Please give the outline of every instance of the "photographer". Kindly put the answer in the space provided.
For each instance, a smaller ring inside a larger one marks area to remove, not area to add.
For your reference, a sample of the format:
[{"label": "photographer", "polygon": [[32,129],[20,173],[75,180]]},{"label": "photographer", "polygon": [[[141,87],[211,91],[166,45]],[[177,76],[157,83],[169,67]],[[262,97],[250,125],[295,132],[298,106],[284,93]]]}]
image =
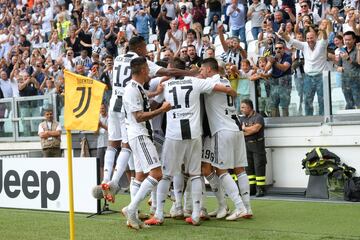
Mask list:
[{"label": "photographer", "polygon": [[279,107],[280,105],[282,112],[282,117],[286,117],[290,115],[288,109],[290,103],[291,85],[291,68],[292,60],[290,54],[285,53],[285,44],[282,42],[277,42],[275,45],[275,54],[268,57],[268,63],[265,69],[268,70],[272,68],[272,74],[270,80],[270,99],[271,117],[280,117]]}]

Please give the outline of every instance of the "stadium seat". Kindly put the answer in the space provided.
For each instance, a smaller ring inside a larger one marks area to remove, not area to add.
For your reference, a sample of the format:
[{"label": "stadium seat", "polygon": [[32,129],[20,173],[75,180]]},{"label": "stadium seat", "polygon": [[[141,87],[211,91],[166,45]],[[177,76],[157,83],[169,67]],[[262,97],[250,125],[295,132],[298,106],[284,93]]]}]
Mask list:
[{"label": "stadium seat", "polygon": [[152,45],[153,41],[158,40],[158,35],[156,34],[151,34],[149,37],[149,43],[151,43]]},{"label": "stadium seat", "polygon": [[210,26],[206,26],[207,27],[204,27],[203,32],[204,36],[206,34],[209,34],[211,29],[211,27]]},{"label": "stadium seat", "polygon": [[254,39],[254,38],[251,31],[251,23],[252,22],[248,21],[245,26],[246,32],[246,38],[247,42],[253,41]]},{"label": "stadium seat", "polygon": [[148,44],[147,44],[146,48],[148,52],[155,51],[156,49],[156,48],[155,44],[151,43],[150,43]]},{"label": "stadium seat", "polygon": [[[220,37],[217,35],[215,38],[214,44],[215,46],[220,45],[221,45]],[[230,36],[228,34],[224,34],[225,41],[228,37]]]},{"label": "stadium seat", "polygon": [[224,28],[224,31],[227,32],[229,31],[229,28],[227,24],[222,24]]}]

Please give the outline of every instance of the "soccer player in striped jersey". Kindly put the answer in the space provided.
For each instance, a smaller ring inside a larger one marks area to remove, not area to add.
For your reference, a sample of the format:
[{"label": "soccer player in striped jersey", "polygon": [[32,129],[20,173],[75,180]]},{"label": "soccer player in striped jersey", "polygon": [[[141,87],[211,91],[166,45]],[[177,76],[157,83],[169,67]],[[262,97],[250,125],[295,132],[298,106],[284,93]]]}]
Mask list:
[{"label": "soccer player in striped jersey", "polygon": [[[244,137],[241,127],[234,105],[234,98],[226,94],[213,92],[205,95],[205,106],[209,121],[210,130],[214,141],[214,153],[215,157],[211,163],[216,169],[216,174],[208,171],[205,175],[211,184],[219,180],[223,188],[234,203],[236,208],[231,215],[226,218],[226,220],[235,220],[242,217],[247,218],[251,217],[252,213],[250,205],[250,192],[248,178],[245,171],[245,167],[247,166],[246,149]],[[218,62],[213,58],[208,58],[202,63],[201,72],[203,76],[207,77],[206,81],[216,84],[223,84],[230,87],[230,82],[219,75],[219,69]],[[233,169],[238,178],[238,187],[231,177],[227,169]],[[226,212],[226,209],[220,208],[218,211]],[[220,145],[227,147],[219,147]],[[238,188],[240,189],[240,195]]]},{"label": "soccer player in striped jersey", "polygon": [[[190,175],[193,206],[192,217],[186,218],[186,222],[195,225],[200,225],[200,215],[202,196],[201,167],[201,153],[202,145],[201,136],[202,132],[200,116],[200,93],[209,93],[213,91],[219,91],[235,95],[235,91],[221,84],[214,84],[209,81],[192,77],[187,77],[183,78],[173,78],[163,83],[164,89],[163,93],[157,96],[155,101],[160,103],[164,100],[171,103],[171,109],[167,114],[167,125],[162,155],[163,166],[162,164],[163,177],[158,186],[157,193],[157,205],[156,212],[153,218],[144,222],[149,225],[155,225],[162,224],[164,220],[163,211],[165,199],[173,176],[181,172],[182,164],[184,164],[184,172]],[[175,68],[185,69],[185,62],[178,58],[175,58],[173,64]],[[181,206],[179,210],[183,210]]]},{"label": "soccer player in striped jersey", "polygon": [[138,206],[143,199],[155,188],[162,177],[161,166],[157,152],[152,140],[153,135],[152,131],[151,119],[156,116],[171,109],[170,103],[164,102],[161,107],[153,111],[150,110],[150,106],[149,99],[143,87],[144,84],[149,81],[149,77],[148,77],[150,70],[146,60],[144,57],[137,57],[131,61],[132,80],[129,83],[125,88],[123,99],[126,118],[127,132],[130,146],[133,151],[135,167],[135,171],[138,172],[149,173],[141,185],[135,196],[131,200],[130,204],[122,210],[123,214],[127,217],[127,222],[128,226],[135,229],[139,229],[143,224],[137,217],[137,213]]},{"label": "soccer player in striped jersey", "polygon": [[[129,81],[131,80],[131,71],[130,64],[131,60],[140,56],[145,57],[147,53],[145,39],[139,35],[130,39],[129,44],[129,50],[126,54],[120,55],[114,60],[113,77],[113,83],[112,96],[110,100],[108,129],[109,135],[109,146],[105,153],[104,174],[104,178],[101,186],[103,190],[104,197],[110,201],[114,201],[114,195],[116,192],[120,178],[125,170],[131,154],[131,150],[127,139],[125,123],[125,117],[122,111],[124,89]],[[192,72],[176,69],[163,68],[150,61],[147,61],[150,70],[149,75],[150,77],[159,76],[183,76],[193,74]],[[133,181],[130,184],[130,192],[133,197],[140,186],[141,181],[144,177],[143,176],[131,180]],[[113,176],[111,181],[110,181],[115,158],[117,150],[121,145],[121,151],[118,157]]]}]

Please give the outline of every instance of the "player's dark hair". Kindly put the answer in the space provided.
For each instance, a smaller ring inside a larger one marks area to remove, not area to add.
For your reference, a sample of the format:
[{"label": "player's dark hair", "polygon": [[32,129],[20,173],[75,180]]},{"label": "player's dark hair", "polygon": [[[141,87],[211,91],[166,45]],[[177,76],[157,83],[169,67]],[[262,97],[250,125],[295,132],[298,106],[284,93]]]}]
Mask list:
[{"label": "player's dark hair", "polygon": [[140,74],[142,69],[147,62],[146,58],[144,57],[138,57],[131,60],[130,65],[132,74]]},{"label": "player's dark hair", "polygon": [[128,45],[129,47],[129,51],[135,51],[137,47],[141,44],[145,42],[145,39],[141,36],[135,36],[131,38]]},{"label": "player's dark hair", "polygon": [[211,68],[212,70],[219,71],[219,66],[217,60],[214,58],[206,58],[208,59],[204,59],[202,62],[202,66],[207,66]]},{"label": "player's dark hair", "polygon": [[253,104],[252,100],[248,99],[243,99],[241,102],[241,104],[245,104],[251,108],[252,110],[253,108]]},{"label": "player's dark hair", "polygon": [[186,66],[185,60],[184,62],[181,58],[175,57],[172,61],[171,66],[172,64],[172,67],[179,69],[185,70]]},{"label": "player's dark hair", "polygon": [[167,68],[168,64],[168,59],[162,59],[162,60],[155,62],[155,64],[164,68]]}]

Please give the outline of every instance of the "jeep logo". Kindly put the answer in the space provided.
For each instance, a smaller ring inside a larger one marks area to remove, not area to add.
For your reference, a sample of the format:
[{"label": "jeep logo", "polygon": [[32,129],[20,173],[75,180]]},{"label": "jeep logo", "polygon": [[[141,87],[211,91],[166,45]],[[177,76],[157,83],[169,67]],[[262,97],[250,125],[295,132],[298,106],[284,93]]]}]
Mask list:
[{"label": "jeep logo", "polygon": [[[29,199],[36,199],[40,193],[41,204],[41,208],[47,208],[48,204],[48,200],[54,201],[59,197],[60,191],[60,179],[58,174],[54,171],[48,171],[50,172],[42,171],[40,172],[40,176],[34,171],[30,170],[26,171],[22,177],[14,170],[9,170],[5,173],[3,173],[3,162],[0,158],[0,197],[4,193],[10,198],[14,198],[18,197],[22,190],[25,197]],[[52,193],[48,193],[48,185],[49,181],[53,181],[54,188]]]}]

